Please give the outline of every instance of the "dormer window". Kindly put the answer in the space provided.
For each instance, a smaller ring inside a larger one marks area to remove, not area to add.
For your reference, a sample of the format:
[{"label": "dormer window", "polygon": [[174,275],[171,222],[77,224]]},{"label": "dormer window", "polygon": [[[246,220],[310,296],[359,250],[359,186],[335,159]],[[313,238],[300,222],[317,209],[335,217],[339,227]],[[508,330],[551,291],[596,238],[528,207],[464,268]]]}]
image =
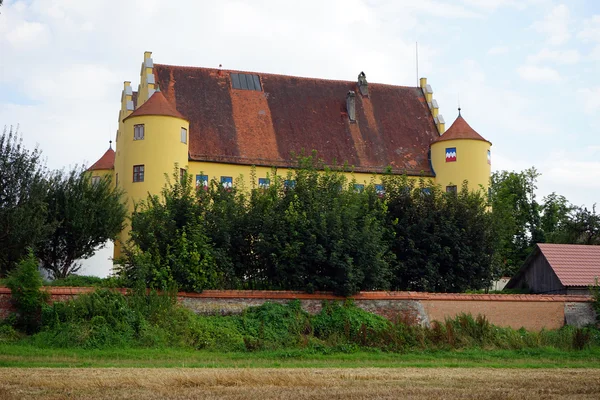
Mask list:
[{"label": "dormer window", "polygon": [[251,74],[235,73],[231,73],[230,75],[233,89],[250,90],[258,91],[262,91],[262,86],[261,88],[260,80],[258,75]]}]

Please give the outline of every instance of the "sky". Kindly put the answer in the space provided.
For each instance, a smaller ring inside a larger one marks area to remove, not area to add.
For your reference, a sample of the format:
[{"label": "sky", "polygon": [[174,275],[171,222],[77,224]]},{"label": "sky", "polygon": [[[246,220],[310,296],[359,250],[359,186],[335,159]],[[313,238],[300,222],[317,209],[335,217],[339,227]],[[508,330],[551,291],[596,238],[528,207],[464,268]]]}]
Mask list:
[{"label": "sky", "polygon": [[[354,81],[361,70],[373,82],[417,87],[417,76],[427,77],[448,127],[456,117],[459,102],[466,121],[492,144],[492,170],[522,170],[534,166],[540,173],[537,194],[539,200],[552,191],[563,195],[574,204],[590,207],[600,200],[600,2],[593,0],[552,1],[548,0],[351,0],[287,1],[123,0],[116,2],[81,0],[5,0],[0,10],[0,128],[16,126],[28,148],[40,147],[49,168],[56,169],[93,164],[105,151],[116,133],[123,81],[129,80],[137,88],[143,51],[152,51],[155,63],[212,67]],[[84,264],[82,273],[106,276],[110,271],[112,249],[110,245]],[[418,74],[415,47],[418,41]]]}]

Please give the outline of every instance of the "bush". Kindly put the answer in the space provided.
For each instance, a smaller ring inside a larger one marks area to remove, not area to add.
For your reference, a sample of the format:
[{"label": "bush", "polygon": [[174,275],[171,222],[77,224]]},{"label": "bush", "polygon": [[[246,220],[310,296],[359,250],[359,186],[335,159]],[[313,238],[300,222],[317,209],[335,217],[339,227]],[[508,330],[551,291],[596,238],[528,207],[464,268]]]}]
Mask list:
[{"label": "bush", "polygon": [[321,312],[312,318],[312,323],[315,337],[333,344],[346,343],[377,347],[378,344],[381,345],[380,340],[391,327],[391,323],[386,319],[375,314],[369,313],[355,306],[351,300],[346,300],[343,304],[336,302],[324,302]]},{"label": "bush", "polygon": [[10,274],[6,284],[11,290],[12,300],[16,310],[15,327],[29,334],[39,331],[41,310],[48,296],[47,293],[40,291],[43,281],[38,270],[38,262],[31,251],[27,258],[23,259],[17,266],[15,270]]},{"label": "bush", "polygon": [[71,287],[105,287],[105,282],[112,278],[105,279],[94,276],[87,276],[73,274],[61,279],[57,279],[47,282],[45,282],[46,286]]}]

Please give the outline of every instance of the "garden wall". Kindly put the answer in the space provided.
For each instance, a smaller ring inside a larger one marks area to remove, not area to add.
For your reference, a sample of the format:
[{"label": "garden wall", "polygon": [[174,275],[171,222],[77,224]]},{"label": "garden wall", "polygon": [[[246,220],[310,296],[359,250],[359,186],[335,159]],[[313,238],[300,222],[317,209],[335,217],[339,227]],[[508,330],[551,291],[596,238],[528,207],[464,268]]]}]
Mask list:
[{"label": "garden wall", "polygon": [[[462,313],[469,313],[475,316],[479,314],[485,315],[490,322],[499,326],[509,326],[516,329],[523,327],[529,330],[556,329],[566,325],[582,326],[595,322],[591,296],[557,295],[521,295],[447,294],[411,292],[362,292],[352,297],[356,305],[367,311],[381,315],[389,319],[428,325],[435,320],[442,321],[446,318]],[[285,303],[293,299],[300,300],[303,308],[310,313],[318,313],[324,300],[345,300],[329,293],[308,294],[303,292],[279,291],[230,291],[208,290],[201,293],[179,293],[178,298],[183,305],[199,314],[227,315],[240,313],[247,307],[260,305],[268,301],[272,302]],[[63,301],[75,297],[79,294],[95,290],[91,288],[70,288],[48,287],[52,301]],[[0,317],[6,317],[10,311],[10,290],[0,286]]]}]

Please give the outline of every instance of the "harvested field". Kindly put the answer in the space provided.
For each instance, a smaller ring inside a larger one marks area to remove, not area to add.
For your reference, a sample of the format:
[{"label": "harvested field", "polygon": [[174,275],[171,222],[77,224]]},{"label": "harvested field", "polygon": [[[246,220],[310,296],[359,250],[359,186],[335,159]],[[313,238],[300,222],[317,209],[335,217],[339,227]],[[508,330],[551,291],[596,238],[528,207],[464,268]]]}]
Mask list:
[{"label": "harvested field", "polygon": [[150,400],[155,399],[295,399],[395,399],[400,398],[423,399],[596,399],[600,398],[600,369],[543,369],[433,368],[422,369],[414,368],[312,369],[132,369],[125,368],[109,369],[66,369],[30,368],[26,369],[0,369],[0,399],[43,399],[84,398],[107,399],[121,398]]}]

